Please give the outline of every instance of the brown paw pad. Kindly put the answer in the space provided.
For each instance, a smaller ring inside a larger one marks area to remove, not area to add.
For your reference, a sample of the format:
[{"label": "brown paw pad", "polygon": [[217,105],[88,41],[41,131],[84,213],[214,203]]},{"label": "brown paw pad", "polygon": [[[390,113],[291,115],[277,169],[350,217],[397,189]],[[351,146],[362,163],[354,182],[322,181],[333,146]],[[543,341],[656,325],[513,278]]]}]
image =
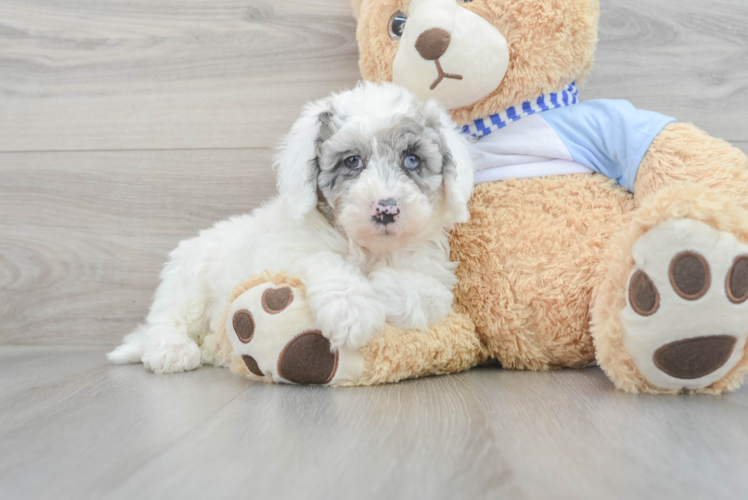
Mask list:
[{"label": "brown paw pad", "polygon": [[660,297],[657,288],[649,277],[645,272],[640,270],[633,274],[630,281],[629,290],[629,300],[632,307],[637,314],[644,316],[649,316],[655,313],[659,309]]},{"label": "brown paw pad", "polygon": [[307,331],[296,336],[286,345],[280,355],[278,362],[278,374],[289,381],[300,384],[324,385],[330,382],[336,373],[338,362],[338,352],[332,353],[329,340],[318,331]]},{"label": "brown paw pad", "polygon": [[730,301],[736,304],[740,304],[748,300],[748,256],[744,255],[736,258],[727,276],[726,287],[728,297]]},{"label": "brown paw pad", "polygon": [[710,288],[711,282],[711,274],[709,265],[704,257],[694,252],[684,251],[675,256],[671,262],[669,273],[670,281],[676,293],[681,297],[687,300],[696,300],[704,296]]},{"label": "brown paw pad", "polygon": [[270,288],[263,293],[262,300],[263,309],[269,314],[277,314],[285,310],[293,301],[294,297],[291,288],[287,287],[281,288]]},{"label": "brown paw pad", "polygon": [[737,342],[737,338],[727,335],[692,338],[671,343],[662,347],[655,352],[653,359],[656,366],[665,373],[678,379],[691,380],[700,378],[710,374],[722,367],[729,359]]},{"label": "brown paw pad", "polygon": [[260,377],[264,376],[263,372],[259,367],[256,361],[252,356],[246,355],[242,355],[242,359],[250,372]]},{"label": "brown paw pad", "polygon": [[232,323],[235,332],[240,341],[245,344],[251,341],[255,331],[255,323],[252,314],[247,310],[240,310],[234,314]]}]

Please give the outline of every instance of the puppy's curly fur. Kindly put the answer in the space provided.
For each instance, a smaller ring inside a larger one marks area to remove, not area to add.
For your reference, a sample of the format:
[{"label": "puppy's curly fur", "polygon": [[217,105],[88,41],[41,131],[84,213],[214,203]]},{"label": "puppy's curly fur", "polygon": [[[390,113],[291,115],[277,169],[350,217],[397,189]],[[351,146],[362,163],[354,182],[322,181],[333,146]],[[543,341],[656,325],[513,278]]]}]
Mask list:
[{"label": "puppy's curly fur", "polygon": [[208,333],[216,331],[234,285],[259,273],[285,271],[302,278],[319,327],[329,338],[334,349],[344,344],[356,350],[385,329],[385,322],[403,328],[422,328],[444,318],[452,308],[455,265],[449,261],[447,229],[468,218],[467,203],[473,187],[472,167],[466,142],[446,112],[434,101],[422,102],[406,90],[390,84],[366,84],[307,105],[284,142],[276,159],[279,196],[252,213],[222,221],[193,239],[183,241],[169,256],[147,320],[107,357],[115,363],[142,362],[157,374],[195,369],[201,362],[199,343]]}]

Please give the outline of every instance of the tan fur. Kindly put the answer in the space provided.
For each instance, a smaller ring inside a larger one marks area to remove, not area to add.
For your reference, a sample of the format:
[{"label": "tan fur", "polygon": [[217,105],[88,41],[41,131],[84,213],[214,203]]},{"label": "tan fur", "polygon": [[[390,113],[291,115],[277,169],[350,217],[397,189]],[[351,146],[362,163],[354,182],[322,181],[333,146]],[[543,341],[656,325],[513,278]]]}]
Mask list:
[{"label": "tan fur", "polygon": [[384,334],[375,338],[364,347],[365,370],[362,380],[358,385],[371,385],[395,382],[411,378],[460,372],[467,370],[486,360],[488,356],[475,333],[475,328],[468,314],[453,312],[445,321],[437,325],[433,325],[426,331],[406,331],[388,325]]},{"label": "tan fur", "polygon": [[[556,92],[573,81],[580,82],[592,66],[597,39],[599,5],[597,0],[492,0],[466,3],[463,7],[477,13],[497,27],[507,40],[510,53],[509,67],[503,82],[494,92],[472,105],[452,112],[453,117],[460,125],[533,98],[544,92]],[[391,40],[388,33],[389,18],[398,10],[407,12],[408,0],[361,0],[357,35],[361,57],[359,63],[363,79],[376,82],[392,80],[393,63],[399,42]]]},{"label": "tan fur", "polygon": [[577,175],[560,178],[517,180],[478,185],[471,203],[471,220],[455,229],[451,239],[452,260],[459,262],[456,302],[468,312],[476,325],[481,341],[505,367],[537,370],[584,366],[594,360],[594,350],[589,331],[589,307],[594,289],[605,277],[605,257],[611,240],[629,219],[634,204],[631,195],[601,175]]},{"label": "tan fur", "polygon": [[360,54],[359,66],[363,79],[376,82],[391,81],[393,76],[393,64],[399,41],[391,40],[388,30],[391,16],[398,11],[407,11],[408,0],[361,0],[359,10],[359,21],[357,27],[357,36]]},{"label": "tan fur", "polygon": [[685,181],[696,182],[709,187],[722,194],[744,208],[748,208],[748,158],[743,152],[724,141],[710,136],[691,124],[669,124],[659,135],[650,147],[640,166],[635,185],[635,199],[639,206],[663,188],[673,183]]}]

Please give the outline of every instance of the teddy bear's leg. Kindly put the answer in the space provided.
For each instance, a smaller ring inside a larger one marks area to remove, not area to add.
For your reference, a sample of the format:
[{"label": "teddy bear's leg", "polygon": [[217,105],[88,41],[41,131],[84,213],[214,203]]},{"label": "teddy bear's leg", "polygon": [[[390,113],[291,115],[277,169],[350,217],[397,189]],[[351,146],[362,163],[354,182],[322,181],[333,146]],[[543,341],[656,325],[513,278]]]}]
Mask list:
[{"label": "teddy bear's leg", "polygon": [[224,345],[220,338],[226,338],[233,351],[232,369],[251,378],[268,382],[325,385],[356,384],[363,374],[363,355],[344,346],[333,353],[329,340],[320,331],[305,295],[305,286],[297,279],[281,273],[260,275],[234,289],[218,338],[218,345]]},{"label": "teddy bear's leg", "polygon": [[404,330],[388,325],[385,332],[371,340],[361,351],[365,360],[364,372],[359,385],[372,385],[395,382],[406,379],[460,372],[467,370],[487,360],[489,356],[488,350],[481,343],[473,323],[466,313],[453,311],[445,320],[424,330]]},{"label": "teddy bear's leg", "polygon": [[259,275],[240,285],[234,290],[220,330],[202,343],[204,361],[220,365],[230,365],[232,369],[253,379],[269,382],[346,386],[353,385],[375,385],[428,375],[457,372],[468,369],[485,359],[474,326],[466,314],[453,313],[442,322],[425,330],[402,330],[391,326],[361,349],[354,351],[344,346],[333,352],[329,341],[318,328],[311,308],[305,296],[305,286],[299,279],[279,273]]},{"label": "teddy bear's leg", "polygon": [[662,188],[677,182],[693,182],[712,188],[744,208],[748,209],[748,157],[741,151],[722,140],[714,138],[690,124],[669,124],[658,136],[650,147],[639,168],[635,183],[635,203],[640,206],[659,192]]},{"label": "teddy bear's leg", "polygon": [[617,244],[618,251],[610,262],[606,279],[597,289],[592,309],[592,330],[598,362],[618,388],[631,392],[673,393],[687,391],[716,393],[737,388],[748,370],[746,343],[748,336],[748,212],[717,190],[691,183],[674,183],[645,200],[632,216],[632,220]]}]

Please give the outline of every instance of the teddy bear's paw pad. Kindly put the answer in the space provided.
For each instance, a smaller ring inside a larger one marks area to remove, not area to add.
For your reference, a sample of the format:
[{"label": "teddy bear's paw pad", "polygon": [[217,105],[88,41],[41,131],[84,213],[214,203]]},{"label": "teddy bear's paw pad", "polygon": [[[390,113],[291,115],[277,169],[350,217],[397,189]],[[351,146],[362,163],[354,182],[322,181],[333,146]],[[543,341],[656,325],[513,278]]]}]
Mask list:
[{"label": "teddy bear's paw pad", "polygon": [[255,326],[254,320],[252,314],[246,310],[237,311],[233,316],[233,320],[232,321],[235,333],[242,343],[249,343],[254,336]]},{"label": "teddy bear's paw pad", "polygon": [[624,345],[642,375],[657,388],[673,390],[694,390],[706,388],[727,375],[743,358],[748,331],[748,246],[728,233],[721,232],[702,222],[688,219],[667,221],[653,228],[639,239],[632,248],[635,265],[628,282],[627,303],[622,315]]},{"label": "teddy bear's paw pad", "polygon": [[662,371],[671,376],[679,379],[688,380],[697,379],[709,375],[726,363],[733,352],[737,339],[728,335],[720,335],[686,339],[673,342],[658,349],[655,353],[653,358],[656,366]]},{"label": "teddy bear's paw pad", "polygon": [[728,274],[726,288],[728,297],[734,304],[741,304],[748,299],[748,256],[743,255],[736,258]]},{"label": "teddy bear's paw pad", "polygon": [[285,310],[293,301],[294,296],[291,287],[284,287],[282,288],[272,288],[268,289],[263,293],[262,300],[263,309],[269,314],[277,314]]},{"label": "teddy bear's paw pad", "polygon": [[250,372],[255,375],[261,377],[265,376],[257,363],[257,362],[252,356],[244,354],[246,355],[242,355],[242,359],[244,363]]},{"label": "teddy bear's paw pad", "polygon": [[277,286],[272,283],[265,283],[245,291],[231,304],[226,325],[226,332],[235,353],[252,376],[279,383],[314,384],[318,385],[356,383],[363,373],[363,358],[358,352],[345,348],[332,352],[330,342],[317,327],[315,318],[307,302],[303,291],[292,287]]},{"label": "teddy bear's paw pad", "polygon": [[330,341],[322,335],[321,331],[308,331],[300,334],[293,338],[284,348],[278,360],[278,372],[280,376],[292,382],[300,384],[328,384],[333,378],[337,370],[339,356],[339,352],[331,352]]}]

